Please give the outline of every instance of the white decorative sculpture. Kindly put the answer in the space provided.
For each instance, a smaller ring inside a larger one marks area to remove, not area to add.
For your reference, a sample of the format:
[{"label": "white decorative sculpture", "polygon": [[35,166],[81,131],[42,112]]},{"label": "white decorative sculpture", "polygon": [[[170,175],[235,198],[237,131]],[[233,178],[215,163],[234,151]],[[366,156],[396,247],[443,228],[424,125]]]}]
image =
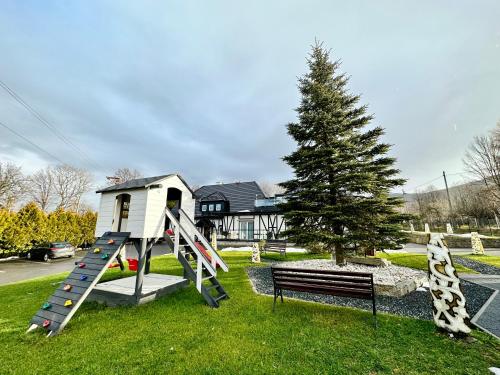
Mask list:
[{"label": "white decorative sculpture", "polygon": [[415,231],[414,226],[412,222],[410,222],[410,231],[413,232]]},{"label": "white decorative sculpture", "polygon": [[452,229],[451,223],[447,223],[446,226],[447,235],[448,234],[452,234],[454,233],[453,231],[453,227]]},{"label": "white decorative sculpture", "polygon": [[260,255],[260,247],[258,243],[253,243],[252,248],[252,263],[259,263],[261,262]]},{"label": "white decorative sculpture", "polygon": [[217,232],[215,228],[212,228],[211,239],[211,245],[214,250],[217,250]]},{"label": "white decorative sculpture", "polygon": [[484,255],[484,248],[481,240],[479,236],[478,232],[471,232],[471,240],[472,250],[473,254],[480,255]]},{"label": "white decorative sculpture", "polygon": [[424,229],[425,233],[430,233],[430,228],[428,223],[425,223],[424,225]]},{"label": "white decorative sculpture", "polygon": [[431,240],[427,246],[427,251],[429,274],[429,286],[433,302],[433,316],[435,324],[439,327],[450,332],[467,334],[471,331],[468,326],[469,316],[466,310],[465,298],[460,288],[460,281],[453,265],[449,250],[442,239],[442,235],[437,234],[432,236]]}]

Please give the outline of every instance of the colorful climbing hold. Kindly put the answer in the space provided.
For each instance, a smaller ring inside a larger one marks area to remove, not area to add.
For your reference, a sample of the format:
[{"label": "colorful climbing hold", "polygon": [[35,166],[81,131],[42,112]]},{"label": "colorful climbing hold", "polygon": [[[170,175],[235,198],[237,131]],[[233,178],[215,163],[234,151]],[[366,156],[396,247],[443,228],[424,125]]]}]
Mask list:
[{"label": "colorful climbing hold", "polygon": [[64,305],[65,307],[69,307],[73,305],[72,301],[68,299],[68,300],[65,301]]},{"label": "colorful climbing hold", "polygon": [[46,302],[42,305],[42,309],[45,310],[47,310],[51,308],[52,306],[50,303]]},{"label": "colorful climbing hold", "polygon": [[104,254],[100,257],[104,260],[105,260],[109,259],[109,255],[108,254]]},{"label": "colorful climbing hold", "polygon": [[44,320],[43,325],[44,328],[48,328],[46,327],[50,326],[51,323],[50,320]]},{"label": "colorful climbing hold", "polygon": [[101,249],[97,247],[98,248],[93,249],[95,250],[92,252],[96,254],[101,252]]},{"label": "colorful climbing hold", "polygon": [[112,239],[109,239],[107,243],[109,244],[113,244],[116,242]]},{"label": "colorful climbing hold", "polygon": [[78,267],[81,268],[85,268],[86,266],[86,264],[82,262],[78,264]]},{"label": "colorful climbing hold", "polygon": [[81,275],[80,278],[81,281],[83,281],[87,280],[88,276],[86,275]]},{"label": "colorful climbing hold", "polygon": [[68,284],[66,284],[63,288],[64,291],[71,291],[72,287],[72,285]]}]

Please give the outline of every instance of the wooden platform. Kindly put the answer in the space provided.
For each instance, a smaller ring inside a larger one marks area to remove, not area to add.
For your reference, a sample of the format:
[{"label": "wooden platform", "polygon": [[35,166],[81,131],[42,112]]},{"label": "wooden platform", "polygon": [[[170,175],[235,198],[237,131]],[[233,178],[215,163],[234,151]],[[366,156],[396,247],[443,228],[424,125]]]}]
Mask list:
[{"label": "wooden platform", "polygon": [[181,288],[185,287],[189,284],[189,280],[179,276],[156,274],[153,273],[144,275],[144,279],[141,297],[138,302],[134,294],[136,278],[135,276],[104,282],[96,285],[87,299],[88,300],[103,303],[109,306],[128,305],[141,304],[152,301],[158,298],[171,293]]}]

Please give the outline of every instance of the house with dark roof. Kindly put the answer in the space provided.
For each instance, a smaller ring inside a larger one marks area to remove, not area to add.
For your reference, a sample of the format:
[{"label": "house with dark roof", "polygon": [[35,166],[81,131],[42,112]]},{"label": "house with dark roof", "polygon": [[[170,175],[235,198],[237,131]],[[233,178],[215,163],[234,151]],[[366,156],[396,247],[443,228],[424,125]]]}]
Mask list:
[{"label": "house with dark roof", "polygon": [[281,201],[282,197],[266,197],[263,191],[255,181],[247,182],[224,183],[202,186],[194,192],[196,197],[195,216],[196,224],[206,237],[211,237],[215,231],[217,238],[222,240],[251,242],[265,239],[282,239],[281,232],[287,228],[282,213],[276,205]]}]

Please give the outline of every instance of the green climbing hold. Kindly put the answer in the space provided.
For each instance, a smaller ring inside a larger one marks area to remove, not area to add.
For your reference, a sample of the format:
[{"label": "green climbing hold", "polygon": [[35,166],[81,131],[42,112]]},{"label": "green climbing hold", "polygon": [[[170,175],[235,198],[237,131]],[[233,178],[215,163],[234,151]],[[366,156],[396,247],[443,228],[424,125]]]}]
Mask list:
[{"label": "green climbing hold", "polygon": [[43,304],[42,307],[43,310],[47,310],[51,308],[53,306],[49,303],[47,302]]},{"label": "green climbing hold", "polygon": [[108,254],[104,254],[100,257],[104,260],[109,259],[109,255]]}]

